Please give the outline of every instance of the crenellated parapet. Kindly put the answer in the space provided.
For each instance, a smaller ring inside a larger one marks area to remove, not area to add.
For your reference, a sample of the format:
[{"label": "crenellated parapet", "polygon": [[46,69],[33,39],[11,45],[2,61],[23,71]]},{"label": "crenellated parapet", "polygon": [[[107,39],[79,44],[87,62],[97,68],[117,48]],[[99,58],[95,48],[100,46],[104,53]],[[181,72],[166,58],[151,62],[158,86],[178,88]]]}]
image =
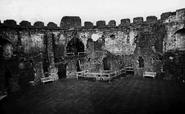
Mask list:
[{"label": "crenellated parapet", "polygon": [[181,9],[176,10],[176,14],[177,20],[182,21],[184,22],[185,18],[185,8]]},{"label": "crenellated parapet", "polygon": [[5,20],[4,23],[0,23],[0,28],[6,28],[21,29],[47,29],[45,30],[49,29],[52,30],[52,29],[54,30],[58,29],[57,30],[61,29],[61,28],[57,26],[58,25],[53,22],[49,22],[46,27],[44,24],[44,22],[40,21],[35,22],[32,26],[31,24],[32,23],[26,20],[21,21],[18,25],[17,22],[15,20],[9,19],[7,20]]},{"label": "crenellated parapet", "polygon": [[48,28],[53,29],[57,29],[58,28],[57,24],[56,24],[53,22],[49,22],[47,25]]},{"label": "crenellated parapet", "polygon": [[44,22],[40,21],[38,21],[34,23],[34,27],[39,28],[43,28],[44,26]]},{"label": "crenellated parapet", "polygon": [[4,25],[10,27],[16,27],[17,23],[16,21],[12,19],[9,19],[4,21]]},{"label": "crenellated parapet", "polygon": [[133,18],[133,24],[139,24],[143,23],[143,17],[137,17]]},{"label": "crenellated parapet", "polygon": [[93,24],[92,22],[87,21],[85,22],[84,23],[84,28],[87,29],[92,29],[94,25]]},{"label": "crenellated parapet", "polygon": [[106,22],[104,20],[100,20],[96,22],[96,27],[98,28],[102,28],[106,27]]},{"label": "crenellated parapet", "polygon": [[128,18],[124,19],[121,19],[121,24],[118,26],[126,26],[130,25],[130,19]]},{"label": "crenellated parapet", "polygon": [[157,22],[157,17],[155,16],[147,16],[146,18],[146,22],[150,23],[154,23]]},{"label": "crenellated parapet", "polygon": [[167,18],[171,15],[172,12],[164,12],[166,13],[162,13],[161,16],[161,20],[163,20]]},{"label": "crenellated parapet", "polygon": [[31,27],[31,22],[27,21],[23,20],[25,21],[22,21],[18,24],[22,27],[29,28]]},{"label": "crenellated parapet", "polygon": [[179,9],[174,12],[170,12],[162,13],[161,15],[161,19],[163,22],[164,23],[174,23],[172,22],[179,23],[184,23],[185,19],[185,8],[181,9]]},{"label": "crenellated parapet", "polygon": [[114,20],[110,20],[108,24],[108,27],[116,27],[116,21]]},{"label": "crenellated parapet", "polygon": [[78,16],[64,16],[61,20],[60,24],[60,28],[65,29],[74,29],[81,28],[81,18]]},{"label": "crenellated parapet", "polygon": [[[55,29],[60,30],[58,29],[65,30],[84,29],[99,29],[110,28],[121,27],[125,27],[141,25],[152,24],[156,23],[160,21],[162,23],[171,23],[176,22],[185,23],[185,8],[182,9],[179,9],[173,12],[165,12],[161,14],[159,19],[155,16],[154,15],[148,16],[144,19],[143,17],[134,17],[132,21],[132,23],[130,18],[124,18],[120,20],[120,24],[117,24],[116,26],[116,21],[114,20],[110,20],[107,24],[105,20],[100,20],[95,23],[95,25],[93,25],[93,23],[89,21],[85,21],[84,24],[84,26],[82,26],[82,22],[80,17],[78,16],[65,16],[61,19],[60,26],[59,28],[56,23],[52,22],[50,22],[47,24],[41,21],[36,21],[32,26],[30,21],[25,20],[21,21],[18,25],[17,22],[15,20],[11,19],[5,20],[2,24],[2,20],[0,27],[20,28],[41,29]],[[143,20],[147,20],[145,21]]]}]

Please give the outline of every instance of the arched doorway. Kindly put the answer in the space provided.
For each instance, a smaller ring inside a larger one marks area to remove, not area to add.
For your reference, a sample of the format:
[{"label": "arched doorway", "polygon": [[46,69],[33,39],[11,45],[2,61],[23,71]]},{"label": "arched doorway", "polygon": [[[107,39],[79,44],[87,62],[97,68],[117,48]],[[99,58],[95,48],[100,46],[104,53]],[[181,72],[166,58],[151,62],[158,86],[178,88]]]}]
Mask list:
[{"label": "arched doorway", "polygon": [[68,42],[67,47],[67,53],[75,53],[73,54],[78,55],[78,52],[84,52],[84,44],[83,44],[81,40],[80,42],[80,39],[76,37],[74,37]]},{"label": "arched doorway", "polygon": [[175,37],[175,39],[174,39],[176,42],[176,48],[180,49],[184,49],[185,47],[185,28],[181,28],[183,29],[178,30],[174,33]]},{"label": "arched doorway", "polygon": [[13,46],[11,42],[10,41],[6,39],[1,36],[0,37],[0,50],[1,52],[0,53],[1,59],[5,59],[6,60],[11,58],[13,54]]},{"label": "arched doorway", "polygon": [[0,75],[1,73],[0,78],[0,90],[3,94],[6,93],[6,94],[10,92],[11,87],[10,86],[10,79],[12,76],[11,70],[10,69],[10,65],[12,66],[14,65],[11,65],[9,61],[12,57],[13,53],[13,46],[11,42],[12,41],[8,41],[10,40],[0,35]]}]

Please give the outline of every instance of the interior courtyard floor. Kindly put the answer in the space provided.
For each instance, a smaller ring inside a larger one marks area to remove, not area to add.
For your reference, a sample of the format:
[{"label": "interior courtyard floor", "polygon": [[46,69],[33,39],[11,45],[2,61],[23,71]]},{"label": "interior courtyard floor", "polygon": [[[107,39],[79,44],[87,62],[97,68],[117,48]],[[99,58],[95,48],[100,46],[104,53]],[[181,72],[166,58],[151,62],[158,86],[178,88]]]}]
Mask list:
[{"label": "interior courtyard floor", "polygon": [[185,83],[174,82],[160,79],[146,78],[139,76],[127,75],[122,78],[116,79],[111,82],[113,83],[80,79],[61,79],[57,81],[52,83],[42,84],[35,86],[23,89],[19,91],[10,94],[8,98],[1,102],[1,114],[5,113],[16,114],[66,114],[70,113],[75,114],[82,113],[89,114],[87,113],[100,114],[119,113],[123,114],[128,113],[142,113],[140,114],[149,113],[163,113],[172,112],[179,113],[184,112],[185,106]]}]

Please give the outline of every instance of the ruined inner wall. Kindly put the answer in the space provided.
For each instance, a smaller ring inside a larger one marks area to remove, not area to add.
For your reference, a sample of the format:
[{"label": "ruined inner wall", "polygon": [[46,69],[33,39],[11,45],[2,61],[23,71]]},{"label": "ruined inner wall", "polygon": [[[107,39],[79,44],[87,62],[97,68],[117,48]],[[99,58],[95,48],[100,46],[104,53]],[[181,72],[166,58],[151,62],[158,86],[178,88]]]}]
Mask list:
[{"label": "ruined inner wall", "polygon": [[[53,30],[48,30],[44,28],[41,22],[34,25],[38,28],[26,29],[18,29],[17,35],[20,40],[21,44],[19,46],[22,51],[24,57],[27,57],[26,60],[33,56],[34,58],[41,53],[43,58],[40,57],[40,62],[36,59],[38,63],[44,61],[41,59],[50,58],[54,59],[55,59],[55,63],[58,59],[62,59],[63,63],[67,64],[66,67],[67,72],[66,74],[68,78],[75,77],[76,70],[87,70],[91,72],[99,72],[107,67],[108,69],[113,71],[118,70],[122,68],[130,66],[134,67],[136,73],[146,69],[151,71],[156,70],[152,67],[154,62],[150,62],[156,60],[156,55],[155,57],[156,52],[161,51],[160,47],[157,43],[161,44],[162,37],[154,36],[155,32],[153,29],[153,25],[157,26],[160,24],[155,24],[157,20],[149,18],[148,22],[143,22],[143,18],[139,17],[134,19],[133,23],[129,23],[128,18],[126,23],[121,23],[117,28],[115,24],[111,24],[107,27],[105,26],[105,22],[101,21],[97,23],[97,27],[89,29],[89,25],[84,27],[80,29],[68,30],[69,29],[63,30],[59,29]],[[144,59],[144,67],[139,68],[138,58],[141,57]],[[81,47],[83,44],[83,56],[75,53],[80,50],[75,48]],[[74,52],[73,56],[68,55],[68,48],[72,47]],[[95,36],[97,40],[93,40]],[[122,22],[126,22],[123,19]],[[50,64],[51,60],[49,59]],[[79,67],[79,69],[76,68]]]},{"label": "ruined inner wall", "polygon": [[184,69],[184,59],[181,59],[184,57],[185,41],[184,43],[185,35],[185,29],[184,31],[185,25],[185,9],[178,9],[180,10],[176,10],[176,12],[169,12],[164,14],[164,15],[168,15],[167,17],[163,19],[163,23],[165,26],[167,34],[165,38],[164,39],[163,51],[164,49],[163,67],[164,74],[163,78],[168,80],[172,80],[184,82],[185,79],[184,74],[185,74]]},{"label": "ruined inner wall", "polygon": [[[71,40],[74,37],[76,37],[82,42],[84,46],[84,50],[85,56],[76,55],[75,57],[69,56],[68,57],[70,58],[67,63],[68,63],[72,71],[69,72],[72,73],[76,72],[77,68],[77,62],[78,58],[80,60],[80,64],[81,70],[87,70],[91,72],[99,72],[104,69],[103,60],[105,58],[107,58],[110,65],[110,70],[117,70],[124,67],[123,64],[121,65],[118,64],[122,63],[117,61],[123,61],[123,55],[125,55],[124,51],[127,54],[132,54],[134,53],[134,49],[127,49],[131,47],[134,48],[133,41],[134,38],[128,39],[128,33],[124,33],[124,32],[117,29],[112,30],[108,29],[104,29],[100,30],[101,29],[96,29],[90,30],[85,29],[77,31],[76,35],[74,36],[74,32],[76,31],[71,31],[65,32],[65,34],[61,36],[65,36],[67,40],[65,48]],[[97,38],[97,40],[93,41],[93,39],[92,39],[95,35]],[[131,34],[133,36],[134,36],[132,32]],[[122,59],[117,59],[117,58],[121,58]],[[68,76],[70,75],[69,73]]]},{"label": "ruined inner wall", "polygon": [[[152,21],[143,22],[140,18],[136,18],[134,23],[130,23],[126,25],[121,25],[118,27],[104,27],[102,30],[102,27],[94,29],[83,29],[76,31],[71,31],[65,32],[65,36],[67,40],[66,45],[73,37],[77,37],[84,45],[84,49],[85,57],[76,55],[76,56],[73,62],[69,62],[72,69],[71,69],[70,73],[73,73],[77,71],[77,63],[78,57],[80,60],[81,70],[87,70],[91,72],[99,72],[104,69],[105,64],[103,59],[106,58],[108,62],[109,70],[114,71],[124,67],[134,67],[135,73],[141,75],[144,70],[160,72],[161,65],[161,61],[159,58],[163,52],[162,47],[163,49],[163,38],[166,34],[165,32],[165,28],[161,22],[156,20]],[[138,66],[140,65],[138,60],[140,56],[143,59],[144,65],[143,67]],[[76,32],[75,36],[74,36],[73,32]],[[93,37],[95,39],[93,42]],[[73,75],[75,74],[70,74]]]},{"label": "ruined inner wall", "polygon": [[[164,40],[164,45],[163,50],[166,51],[175,49],[180,48],[184,48],[184,37],[183,33],[185,32],[177,32],[182,30],[183,31],[182,29],[184,29],[185,23],[185,9],[180,9],[175,12],[171,12],[167,18],[163,19],[163,22],[166,28],[166,30],[167,34]],[[183,34],[180,34],[181,33]]]},{"label": "ruined inner wall", "polygon": [[[8,68],[9,71],[11,71],[11,90],[14,91],[18,90],[20,86],[24,87],[29,85],[29,81],[34,81],[34,84],[38,84],[40,83],[40,79],[43,75],[44,60],[47,59],[49,60],[48,67],[53,63],[54,65],[54,55],[52,54],[53,50],[53,46],[52,41],[54,38],[55,29],[53,32],[50,32],[51,28],[49,27],[44,27],[42,23],[40,22],[36,24],[34,25],[36,26],[30,26],[29,22],[25,21],[21,22],[20,25],[16,25],[13,20],[6,20],[3,25],[2,23],[0,26],[0,33],[1,39],[8,41],[12,44],[13,49],[12,53],[12,57],[7,59],[5,62],[3,59],[3,63],[0,65],[4,68]],[[2,73],[1,77],[5,75],[3,74]],[[4,44],[0,45],[3,46]]]},{"label": "ruined inner wall", "polygon": [[[17,76],[18,72],[17,62],[18,58],[17,57],[13,52],[17,49],[13,48],[17,42],[17,33],[14,29],[10,29],[9,27],[8,32],[5,32],[3,28],[0,27],[0,53],[1,51],[0,58],[0,84],[1,82],[0,87],[0,89],[8,89],[3,87],[7,87],[3,85],[6,85],[6,80],[5,82],[6,77],[4,77],[5,71],[7,71],[12,74],[9,74],[9,77],[11,77],[9,82],[11,86],[11,90],[14,91],[18,90],[19,88],[19,86],[17,82],[18,74]],[[11,60],[8,59],[12,58],[11,59]]]},{"label": "ruined inner wall", "polygon": [[[17,63],[19,63],[22,58],[26,61],[23,62],[29,63],[30,58],[32,58],[36,65],[38,73],[37,74],[41,76],[42,74],[40,69],[42,69],[42,65],[47,67],[51,64],[57,63],[62,64],[66,67],[60,71],[66,70],[66,78],[75,78],[75,73],[80,70],[87,70],[91,72],[99,72],[104,69],[108,69],[114,71],[120,69],[124,67],[130,66],[134,67],[135,74],[141,76],[144,71],[156,71],[159,75],[161,71],[161,66],[163,53],[169,50],[179,48],[184,48],[184,26],[184,9],[180,9],[175,12],[165,13],[161,14],[161,19],[157,20],[157,17],[153,16],[148,16],[144,22],[142,17],[137,17],[133,19],[133,23],[130,23],[130,19],[122,19],[120,24],[117,27],[114,20],[111,20],[107,26],[105,21],[97,21],[96,25],[90,22],[85,22],[85,26],[81,27],[81,19],[78,17],[66,17],[62,19],[61,23],[60,28],[55,24],[51,22],[46,27],[43,22],[36,22],[32,27],[29,21],[24,21],[17,25],[15,21],[8,20],[1,24],[0,28],[1,34],[7,37],[3,37],[11,41],[13,45],[13,51],[15,56],[17,56]],[[44,62],[48,58],[50,63]],[[37,77],[38,80],[35,82],[39,82],[39,78]],[[69,18],[75,18],[73,19],[67,19]]]}]

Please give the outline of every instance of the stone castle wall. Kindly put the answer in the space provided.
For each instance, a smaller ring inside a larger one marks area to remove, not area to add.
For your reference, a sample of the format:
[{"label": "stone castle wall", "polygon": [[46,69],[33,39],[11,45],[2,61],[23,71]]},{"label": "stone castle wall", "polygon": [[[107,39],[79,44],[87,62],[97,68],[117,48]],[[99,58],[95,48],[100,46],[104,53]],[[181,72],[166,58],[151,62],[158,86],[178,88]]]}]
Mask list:
[{"label": "stone castle wall", "polygon": [[[44,61],[48,59],[49,64],[54,63],[61,62],[66,65],[66,74],[67,78],[74,78],[77,70],[77,62],[80,61],[80,70],[88,70],[93,72],[97,72],[105,68],[105,63],[112,70],[116,70],[128,66],[133,66],[135,70],[135,74],[140,76],[144,70],[151,71],[155,71],[159,74],[161,73],[162,61],[160,57],[166,52],[173,49],[180,48],[184,48],[185,43],[184,40],[185,36],[178,31],[183,31],[185,23],[185,9],[180,9],[175,12],[171,12],[163,13],[160,19],[154,16],[148,16],[144,22],[142,17],[137,17],[133,19],[133,23],[130,23],[130,19],[126,18],[125,19],[121,19],[121,23],[116,27],[116,22],[112,19],[106,26],[106,22],[102,20],[98,21],[94,26],[92,22],[84,22],[84,26],[81,26],[81,18],[76,16],[72,17],[66,16],[62,18],[59,28],[55,23],[49,22],[45,27],[43,22],[39,21],[34,23],[32,26],[30,22],[24,20],[17,25],[16,21],[12,20],[7,20],[0,24],[0,38],[8,40],[13,44],[13,56],[18,58],[14,60],[19,64],[22,58],[24,58],[28,64],[31,57],[37,65],[40,61],[45,66]],[[144,62],[144,66],[140,68],[139,58],[142,58]],[[67,54],[72,52],[77,53],[73,55]],[[78,52],[82,52],[83,51],[84,53],[78,55]],[[102,62],[106,59],[107,63]],[[65,69],[61,69],[62,72]],[[42,75],[39,72],[38,75]],[[15,76],[19,74],[14,74]]]}]

